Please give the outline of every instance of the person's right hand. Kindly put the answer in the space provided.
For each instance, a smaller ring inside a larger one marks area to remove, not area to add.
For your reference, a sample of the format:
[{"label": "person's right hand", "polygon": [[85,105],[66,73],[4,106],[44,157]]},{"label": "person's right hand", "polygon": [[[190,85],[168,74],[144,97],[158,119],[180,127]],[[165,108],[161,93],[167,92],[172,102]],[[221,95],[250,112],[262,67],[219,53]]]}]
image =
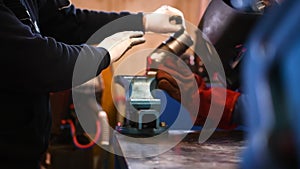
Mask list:
[{"label": "person's right hand", "polygon": [[144,16],[144,24],[145,30],[146,32],[163,33],[173,33],[178,31],[181,29],[186,27],[183,13],[179,10],[170,6],[166,5],[164,5],[151,13],[145,13]]},{"label": "person's right hand", "polygon": [[133,46],[136,45],[140,44],[145,42],[144,36],[143,38],[144,33],[140,31],[126,31],[122,32],[119,32],[112,35],[104,39],[101,43],[96,46],[98,47],[102,47],[109,51],[111,63],[116,61],[129,49]]}]

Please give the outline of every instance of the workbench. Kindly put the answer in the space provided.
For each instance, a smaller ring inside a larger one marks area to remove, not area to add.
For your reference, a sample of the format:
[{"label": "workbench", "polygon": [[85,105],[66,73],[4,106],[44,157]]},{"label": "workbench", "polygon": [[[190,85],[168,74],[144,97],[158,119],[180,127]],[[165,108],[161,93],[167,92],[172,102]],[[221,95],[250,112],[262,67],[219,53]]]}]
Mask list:
[{"label": "workbench", "polygon": [[[199,136],[199,132],[195,131],[177,131],[173,132],[171,131],[166,134],[166,139],[148,141],[144,141],[143,138],[139,138],[127,137],[117,132],[114,133],[114,148],[116,152],[121,153],[120,156],[116,155],[116,160],[115,168],[138,169],[178,169],[176,168],[185,169],[191,168],[202,169],[231,169],[238,168],[239,164],[241,161],[241,154],[245,147],[244,133],[241,131],[215,131],[213,135],[205,142],[200,144],[198,141]],[[179,135],[185,135],[183,140],[166,151],[159,152],[163,149],[169,145],[169,140],[180,137]],[[158,155],[154,154],[158,152]]]}]

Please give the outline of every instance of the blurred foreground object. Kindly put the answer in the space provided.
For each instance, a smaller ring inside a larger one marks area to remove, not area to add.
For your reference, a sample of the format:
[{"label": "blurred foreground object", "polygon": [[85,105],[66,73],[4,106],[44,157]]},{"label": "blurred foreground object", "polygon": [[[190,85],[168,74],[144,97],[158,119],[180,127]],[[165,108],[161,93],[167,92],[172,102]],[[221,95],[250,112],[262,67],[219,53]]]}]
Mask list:
[{"label": "blurred foreground object", "polygon": [[300,156],[300,129],[299,125],[300,117],[299,113],[300,109],[299,99],[300,95],[300,90],[299,86],[300,80],[300,71],[299,67],[300,63],[300,35],[299,31],[300,27],[300,1],[284,1],[280,7],[275,7],[266,14],[254,31],[248,45],[248,52],[245,59],[245,76],[244,81],[247,94],[249,95],[250,107],[246,109],[247,113],[246,118],[250,128],[248,137],[249,141],[248,147],[244,154],[244,161],[241,168],[250,169],[262,169],[269,168],[276,169],[299,168]]}]

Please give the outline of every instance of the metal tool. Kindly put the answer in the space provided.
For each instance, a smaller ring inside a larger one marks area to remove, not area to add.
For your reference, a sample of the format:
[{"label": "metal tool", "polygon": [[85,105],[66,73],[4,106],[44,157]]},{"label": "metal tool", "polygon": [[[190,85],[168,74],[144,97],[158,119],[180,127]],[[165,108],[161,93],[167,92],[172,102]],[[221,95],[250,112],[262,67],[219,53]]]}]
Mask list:
[{"label": "metal tool", "polygon": [[180,57],[189,47],[193,45],[193,41],[189,34],[183,29],[182,29],[177,32],[173,34],[165,41],[160,44],[147,58],[147,75],[155,75],[157,71],[158,67],[158,65],[164,62],[164,60],[167,56],[174,55]]},{"label": "metal tool", "polygon": [[114,77],[115,82],[119,84],[124,87],[126,94],[126,111],[124,119],[124,124],[116,127],[116,130],[124,134],[137,136],[144,137],[156,135],[161,133],[167,129],[167,126],[163,122],[161,123],[159,119],[160,113],[161,100],[153,97],[152,93],[150,92],[156,88],[156,80],[154,76],[133,76],[122,75]]}]

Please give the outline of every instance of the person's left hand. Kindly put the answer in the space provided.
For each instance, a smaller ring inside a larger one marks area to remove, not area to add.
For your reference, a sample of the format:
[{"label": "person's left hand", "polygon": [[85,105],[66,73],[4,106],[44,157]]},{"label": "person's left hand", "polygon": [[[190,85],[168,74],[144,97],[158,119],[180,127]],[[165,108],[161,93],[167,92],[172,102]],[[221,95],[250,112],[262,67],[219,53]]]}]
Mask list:
[{"label": "person's left hand", "polygon": [[152,13],[145,13],[144,16],[144,24],[145,30],[146,32],[165,33],[173,33],[178,31],[183,28],[185,28],[185,24],[184,17],[183,13],[179,10],[175,8],[165,5],[156,10]]},{"label": "person's left hand", "polygon": [[101,43],[96,46],[98,47],[102,47],[109,51],[111,63],[116,61],[129,49],[133,46],[136,45],[140,44],[145,42],[145,38],[142,36],[144,35],[143,32],[139,31],[122,31],[124,32],[119,32],[112,35],[104,39]]}]

